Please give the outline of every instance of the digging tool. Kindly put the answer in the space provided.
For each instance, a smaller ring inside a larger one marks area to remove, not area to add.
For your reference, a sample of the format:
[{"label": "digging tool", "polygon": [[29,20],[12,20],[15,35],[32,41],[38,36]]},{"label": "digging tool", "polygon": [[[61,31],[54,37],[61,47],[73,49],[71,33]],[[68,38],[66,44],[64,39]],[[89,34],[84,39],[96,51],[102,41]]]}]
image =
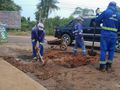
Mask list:
[{"label": "digging tool", "polygon": [[91,56],[96,56],[97,53],[94,51],[94,47],[95,35],[96,25],[94,21],[93,25],[94,23],[94,32],[92,44],[91,49],[92,50],[88,51],[88,54]]},{"label": "digging tool", "polygon": [[45,63],[39,51],[41,50],[37,47],[36,46],[36,50],[38,57],[37,55],[37,59],[40,59],[41,60],[43,65],[45,65]]}]

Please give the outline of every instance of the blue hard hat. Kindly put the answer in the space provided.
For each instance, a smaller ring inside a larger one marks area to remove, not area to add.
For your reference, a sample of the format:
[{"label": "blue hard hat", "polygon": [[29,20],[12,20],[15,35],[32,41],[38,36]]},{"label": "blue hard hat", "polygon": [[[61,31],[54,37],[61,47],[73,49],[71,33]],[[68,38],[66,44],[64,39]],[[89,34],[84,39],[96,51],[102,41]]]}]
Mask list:
[{"label": "blue hard hat", "polygon": [[116,2],[113,1],[109,3],[109,6],[113,6],[116,7]]}]

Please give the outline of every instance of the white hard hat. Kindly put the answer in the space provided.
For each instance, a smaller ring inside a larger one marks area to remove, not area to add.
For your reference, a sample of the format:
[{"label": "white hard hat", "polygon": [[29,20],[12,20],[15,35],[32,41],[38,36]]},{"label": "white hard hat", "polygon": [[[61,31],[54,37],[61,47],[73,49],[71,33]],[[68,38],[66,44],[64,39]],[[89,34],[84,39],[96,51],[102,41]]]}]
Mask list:
[{"label": "white hard hat", "polygon": [[43,23],[39,22],[37,26],[38,26],[39,30],[43,30],[44,28],[44,27]]}]

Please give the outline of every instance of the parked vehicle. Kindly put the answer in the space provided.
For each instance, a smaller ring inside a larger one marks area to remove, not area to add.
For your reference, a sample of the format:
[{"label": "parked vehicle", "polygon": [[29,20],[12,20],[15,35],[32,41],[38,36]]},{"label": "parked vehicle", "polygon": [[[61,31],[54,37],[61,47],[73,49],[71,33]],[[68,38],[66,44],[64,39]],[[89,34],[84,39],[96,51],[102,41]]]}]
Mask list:
[{"label": "parked vehicle", "polygon": [[[76,21],[75,19],[71,21],[67,24],[63,26],[57,26],[55,29],[55,37],[59,38],[60,39],[64,39],[62,40],[66,41],[67,45],[69,45],[73,42],[74,38],[74,37],[73,33],[72,33],[74,29],[74,25]],[[83,25],[83,33],[85,41],[92,41],[93,39],[93,35],[94,29],[93,31],[94,27],[93,22],[94,22],[94,18],[84,18]],[[100,42],[100,29],[101,31],[100,25],[97,25],[95,33],[96,33],[95,38],[95,42]],[[120,53],[120,32],[118,32],[118,37],[116,45],[116,51],[119,51]]]}]

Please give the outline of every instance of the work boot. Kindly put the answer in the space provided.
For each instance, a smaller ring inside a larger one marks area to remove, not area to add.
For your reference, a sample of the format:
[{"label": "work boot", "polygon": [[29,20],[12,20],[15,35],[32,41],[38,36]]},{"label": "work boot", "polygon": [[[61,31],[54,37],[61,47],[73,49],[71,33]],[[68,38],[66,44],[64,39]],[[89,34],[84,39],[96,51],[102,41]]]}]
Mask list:
[{"label": "work boot", "polygon": [[86,51],[81,53],[83,54],[81,55],[86,56],[87,55]]},{"label": "work boot", "polygon": [[33,57],[33,58],[32,62],[36,62],[37,61],[37,57]]},{"label": "work boot", "polygon": [[106,71],[106,65],[102,64],[100,64],[99,69],[99,71],[104,72]]},{"label": "work boot", "polygon": [[106,69],[108,72],[112,72],[113,71],[112,68],[112,63],[106,63]]}]

